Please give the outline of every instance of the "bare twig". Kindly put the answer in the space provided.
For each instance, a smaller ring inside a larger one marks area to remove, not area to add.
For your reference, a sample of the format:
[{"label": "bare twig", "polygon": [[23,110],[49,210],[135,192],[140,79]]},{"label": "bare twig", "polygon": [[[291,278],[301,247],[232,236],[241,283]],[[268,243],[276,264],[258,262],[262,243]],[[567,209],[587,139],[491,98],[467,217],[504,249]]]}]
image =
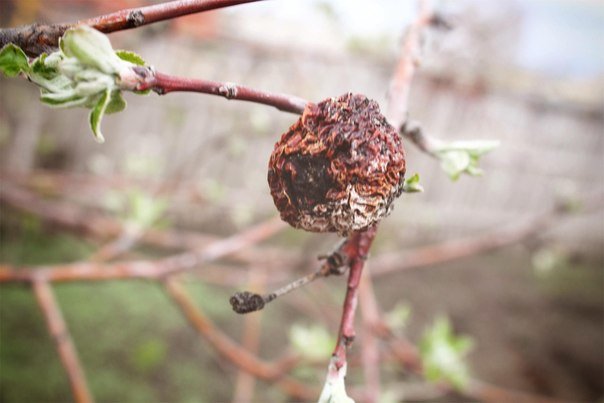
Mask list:
[{"label": "bare twig", "polygon": [[233,99],[251,102],[273,106],[279,110],[298,114],[302,114],[308,101],[295,96],[284,94],[272,93],[228,82],[218,82],[200,79],[194,79],[172,76],[158,72],[151,72],[150,76],[148,70],[139,67],[139,75],[142,73],[141,79],[142,83],[136,87],[137,90],[143,90],[152,89],[156,92],[161,95],[173,92],[195,92],[209,94],[223,97],[227,99]]},{"label": "bare twig", "polygon": [[377,231],[377,225],[363,232],[359,232],[352,235],[344,246],[344,251],[348,257],[350,270],[347,284],[347,288],[336,345],[333,354],[328,375],[328,379],[334,380],[343,377],[346,369],[346,350],[351,345],[355,337],[354,320],[357,304],[358,294],[358,289],[365,261],[372,243]]},{"label": "bare twig", "polygon": [[67,327],[59,306],[56,300],[51,287],[47,281],[43,279],[37,279],[32,283],[34,293],[38,303],[44,315],[49,332],[55,342],[62,364],[66,371],[74,398],[77,403],[86,403],[93,402],[93,398],[88,388],[84,372],[79,360],[78,355]]},{"label": "bare twig", "polygon": [[14,28],[6,28],[0,29],[0,48],[9,43],[13,43],[20,47],[31,57],[35,57],[45,52],[50,53],[56,49],[59,39],[67,29],[79,25],[88,25],[102,32],[107,33],[130,29],[157,22],[176,18],[182,16],[241,4],[255,2],[261,0],[178,0],[139,8],[125,9],[112,13],[72,23],[63,23],[50,25],[36,24]]},{"label": "bare twig", "polygon": [[171,277],[164,282],[167,293],[182,311],[191,324],[206,341],[222,356],[239,368],[265,381],[274,382],[290,396],[303,400],[311,400],[316,393],[304,385],[284,375],[283,368],[269,364],[261,360],[239,345],[218,329],[201,311],[191,299],[178,279]]},{"label": "bare twig", "polygon": [[349,257],[344,254],[345,247],[349,241],[345,241],[340,244],[333,253],[327,256],[319,257],[325,261],[318,270],[287,284],[272,292],[264,295],[246,291],[237,293],[231,297],[230,302],[234,311],[241,314],[257,311],[263,309],[265,305],[278,298],[310,283],[319,278],[327,277],[331,275],[340,275],[344,273],[349,263]]},{"label": "bare twig", "polygon": [[391,125],[396,128],[401,128],[407,119],[409,96],[411,84],[420,55],[422,30],[431,23],[433,13],[428,4],[428,0],[420,0],[419,3],[420,10],[417,18],[409,27],[404,39],[398,63],[392,78],[388,94],[388,106],[386,115]]}]

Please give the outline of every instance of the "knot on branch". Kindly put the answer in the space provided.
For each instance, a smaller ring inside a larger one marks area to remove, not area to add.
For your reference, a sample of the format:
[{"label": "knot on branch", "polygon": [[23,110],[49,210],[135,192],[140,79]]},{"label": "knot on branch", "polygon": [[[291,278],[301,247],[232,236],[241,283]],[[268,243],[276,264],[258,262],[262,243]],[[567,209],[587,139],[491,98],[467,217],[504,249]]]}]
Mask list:
[{"label": "knot on branch", "polygon": [[127,14],[127,22],[129,27],[133,28],[138,27],[144,24],[145,22],[145,17],[142,11],[140,10],[134,10]]},{"label": "knot on branch", "polygon": [[237,97],[238,91],[236,84],[232,83],[224,83],[226,84],[220,86],[219,89],[219,94],[223,96],[228,99],[232,99],[236,97]]},{"label": "knot on branch", "polygon": [[342,275],[348,270],[349,259],[347,255],[343,253],[339,250],[338,250],[328,255],[322,255],[317,258],[324,261],[321,271],[324,276],[335,275]]},{"label": "knot on branch", "polygon": [[258,294],[245,291],[235,293],[229,300],[233,310],[237,313],[242,314],[248,313],[260,310],[264,308],[266,302],[262,296]]}]

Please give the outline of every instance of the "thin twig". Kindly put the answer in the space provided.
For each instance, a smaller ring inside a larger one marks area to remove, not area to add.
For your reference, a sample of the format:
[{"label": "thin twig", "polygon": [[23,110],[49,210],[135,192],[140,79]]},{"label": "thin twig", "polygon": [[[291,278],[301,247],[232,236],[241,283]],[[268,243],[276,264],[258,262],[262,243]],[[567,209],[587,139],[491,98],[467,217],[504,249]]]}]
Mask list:
[{"label": "thin twig", "polygon": [[349,239],[344,248],[349,260],[349,275],[346,292],[336,345],[334,350],[328,378],[336,379],[342,376],[341,371],[345,370],[346,362],[346,350],[351,345],[355,337],[354,320],[357,304],[358,294],[358,289],[365,261],[372,243],[377,231],[377,226],[374,226],[365,231],[353,234]]},{"label": "thin twig", "polygon": [[43,279],[36,279],[32,284],[34,293],[38,303],[44,315],[49,332],[54,341],[62,363],[68,377],[74,399],[78,403],[88,403],[93,402],[93,398],[88,388],[84,372],[79,360],[77,352],[59,306],[56,300],[51,287],[47,281]]},{"label": "thin twig", "polygon": [[190,298],[182,284],[175,277],[169,277],[164,283],[167,293],[181,310],[190,323],[205,340],[222,356],[239,368],[265,381],[274,382],[290,396],[304,400],[311,400],[316,393],[306,386],[284,375],[283,369],[278,366],[274,366],[259,359],[219,330]]},{"label": "thin twig", "polygon": [[135,90],[143,90],[152,89],[156,92],[161,95],[173,92],[193,92],[209,94],[223,97],[229,100],[233,99],[238,100],[251,102],[273,106],[279,110],[298,114],[302,114],[308,102],[302,98],[291,95],[268,92],[228,82],[221,82],[199,79],[184,78],[165,74],[158,72],[152,72],[150,76],[147,71],[139,69],[139,74],[143,73],[142,82]]},{"label": "thin twig", "polygon": [[285,285],[276,290],[264,295],[248,291],[238,292],[230,298],[230,302],[234,311],[238,313],[243,314],[261,310],[269,303],[280,297],[306,285],[314,281],[319,278],[323,278],[332,275],[340,275],[344,273],[349,263],[349,257],[343,253],[348,241],[344,241],[330,255],[319,257],[325,261],[318,270]]},{"label": "thin twig", "polygon": [[423,29],[429,25],[432,19],[433,12],[429,6],[427,0],[419,0],[419,14],[415,21],[409,26],[405,37],[403,43],[399,59],[392,78],[388,94],[388,106],[386,115],[391,125],[396,128],[400,128],[407,120],[409,97],[413,77],[419,61],[421,46],[421,38]]},{"label": "thin twig", "polygon": [[57,48],[59,39],[67,29],[79,25],[88,25],[104,33],[108,33],[135,28],[145,25],[178,17],[231,6],[259,1],[262,0],[178,0],[137,8],[125,9],[112,13],[83,20],[73,23],[64,23],[48,25],[40,24],[33,24],[16,28],[0,28],[0,48],[9,43],[13,43],[20,47],[31,57],[36,57],[45,52],[50,53]]}]

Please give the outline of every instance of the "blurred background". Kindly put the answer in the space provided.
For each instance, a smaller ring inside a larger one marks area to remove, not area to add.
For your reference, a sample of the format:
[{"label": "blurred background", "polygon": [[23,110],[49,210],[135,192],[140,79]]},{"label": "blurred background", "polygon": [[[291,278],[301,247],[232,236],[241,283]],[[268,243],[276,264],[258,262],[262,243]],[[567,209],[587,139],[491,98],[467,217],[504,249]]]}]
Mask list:
[{"label": "blurred background", "polygon": [[[474,339],[469,365],[472,376],[498,385],[572,401],[598,402],[604,395],[604,214],[602,208],[584,210],[584,199],[604,190],[604,7],[600,1],[544,0],[492,2],[465,0],[434,2],[455,27],[449,32],[429,32],[425,39],[423,59],[411,90],[410,117],[420,121],[429,134],[445,139],[498,139],[502,146],[481,160],[484,176],[451,182],[435,161],[407,143],[408,173],[419,172],[425,193],[401,196],[392,214],[382,224],[369,264],[381,308],[387,312],[401,306],[410,313],[402,331],[415,342],[440,314],[448,316],[455,331]],[[268,158],[276,140],[297,118],[265,106],[202,95],[176,93],[161,97],[127,94],[128,109],[103,120],[106,143],[97,145],[89,131],[85,109],[51,110],[38,102],[38,90],[25,80],[0,78],[0,163],[1,169],[0,262],[25,268],[86,260],[121,233],[115,227],[193,232],[214,237],[225,237],[276,215],[266,180]],[[415,1],[294,0],[254,3],[109,35],[115,48],[134,50],[156,69],[170,74],[234,82],[317,101],[351,91],[365,94],[385,107],[389,80],[395,66],[404,28],[416,15]],[[286,399],[276,387],[259,381],[252,393],[238,395],[240,374],[199,339],[155,282],[137,280],[59,284],[54,286],[96,401],[278,401]],[[317,268],[316,255],[328,253],[337,242],[336,236],[305,233],[287,228],[259,246],[259,259],[224,259],[188,275],[187,288],[217,325],[238,341],[256,325],[258,354],[271,360],[297,347],[291,329],[324,329],[334,337],[344,289],[344,278],[328,279],[278,300],[250,321],[232,313],[227,299],[235,290],[276,286]],[[0,402],[71,401],[70,388],[30,288],[19,284],[0,284]],[[418,247],[467,238],[482,238],[516,224],[531,223],[561,201],[573,207],[571,213],[553,214],[537,232],[506,247],[415,270],[396,270],[397,263]],[[151,2],[139,0],[0,0],[2,26],[69,21]],[[397,399],[423,382],[385,364],[381,387]],[[292,374],[317,388],[322,384],[327,358],[297,366]],[[122,259],[153,259],[170,252],[145,245],[133,247]],[[362,370],[352,367],[349,384],[362,385]],[[358,355],[364,337],[360,336],[352,352]],[[448,400],[428,393],[414,398]],[[71,213],[67,224],[57,213]],[[380,262],[390,265],[380,275]]]}]

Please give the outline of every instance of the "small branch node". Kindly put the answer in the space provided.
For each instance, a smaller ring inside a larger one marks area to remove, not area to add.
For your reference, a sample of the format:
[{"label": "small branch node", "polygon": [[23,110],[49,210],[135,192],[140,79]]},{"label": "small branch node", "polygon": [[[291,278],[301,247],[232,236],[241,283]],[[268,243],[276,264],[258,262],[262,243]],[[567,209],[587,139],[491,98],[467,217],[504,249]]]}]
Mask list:
[{"label": "small branch node", "polygon": [[129,26],[133,28],[138,27],[144,24],[145,22],[145,17],[142,11],[137,9],[132,11],[128,13],[127,18],[127,22]]},{"label": "small branch node", "polygon": [[219,87],[219,91],[220,95],[221,95],[228,99],[232,99],[237,97],[238,93],[237,85],[233,83],[229,82],[225,83]]},{"label": "small branch node", "polygon": [[432,16],[429,21],[430,27],[444,31],[449,31],[454,29],[454,25],[449,17],[439,12],[434,12]]}]

